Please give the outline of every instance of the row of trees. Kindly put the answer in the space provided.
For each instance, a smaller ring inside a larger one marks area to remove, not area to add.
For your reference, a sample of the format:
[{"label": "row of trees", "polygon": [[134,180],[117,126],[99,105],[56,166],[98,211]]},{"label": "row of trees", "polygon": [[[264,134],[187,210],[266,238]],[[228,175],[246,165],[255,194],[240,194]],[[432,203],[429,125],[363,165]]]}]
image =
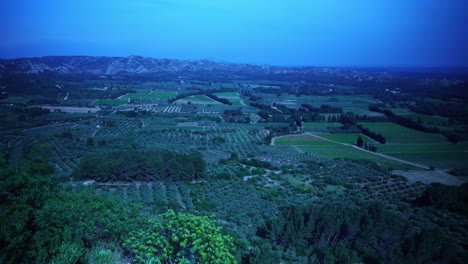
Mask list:
[{"label": "row of trees", "polygon": [[230,105],[232,105],[232,102],[225,98],[223,98],[219,97],[212,93],[206,93],[205,95],[210,98],[223,104]]},{"label": "row of trees", "polygon": [[206,164],[202,156],[199,152],[193,152],[189,154],[180,154],[165,150],[159,151],[141,151],[132,150],[128,151],[122,151],[88,155],[82,158],[79,166],[73,173],[74,179],[92,179],[99,182],[118,181],[134,181],[177,180],[189,181],[202,178],[205,172]]},{"label": "row of trees", "polygon": [[363,134],[377,141],[382,144],[385,144],[386,142],[386,138],[382,135],[379,133],[374,132],[370,130],[369,129],[362,126],[363,125],[358,124],[357,127]]},{"label": "row of trees", "polygon": [[369,143],[365,142],[364,141],[360,135],[357,139],[356,145],[361,148],[365,148],[363,149],[369,150],[373,152],[375,152],[377,151],[377,147]]}]

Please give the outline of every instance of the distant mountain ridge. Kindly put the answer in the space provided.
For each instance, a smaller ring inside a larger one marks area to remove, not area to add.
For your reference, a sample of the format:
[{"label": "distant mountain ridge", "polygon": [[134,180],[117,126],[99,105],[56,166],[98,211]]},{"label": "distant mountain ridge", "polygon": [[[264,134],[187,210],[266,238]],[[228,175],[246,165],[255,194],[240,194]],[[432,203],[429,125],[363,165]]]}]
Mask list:
[{"label": "distant mountain ridge", "polygon": [[209,60],[198,60],[158,59],[147,57],[138,56],[118,57],[84,56],[49,56],[45,57],[24,58],[12,59],[0,59],[0,73],[29,74],[37,74],[49,72],[63,74],[82,74],[105,75],[114,75],[125,74],[129,75],[140,74],[163,73],[204,73],[217,72],[271,74],[293,73],[301,70],[297,68],[278,67],[274,66],[217,62]]}]

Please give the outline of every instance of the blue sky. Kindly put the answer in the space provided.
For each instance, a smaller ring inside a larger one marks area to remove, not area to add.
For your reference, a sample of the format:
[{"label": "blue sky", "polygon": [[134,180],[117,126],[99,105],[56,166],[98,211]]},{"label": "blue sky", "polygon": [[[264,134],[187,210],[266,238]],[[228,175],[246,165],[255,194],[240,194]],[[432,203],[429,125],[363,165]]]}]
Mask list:
[{"label": "blue sky", "polygon": [[468,1],[462,0],[101,0],[78,0],[74,1],[60,0],[2,0],[0,4],[0,58],[7,58],[55,55],[75,55],[118,56],[139,55],[160,58],[198,59],[278,65],[345,66],[374,66],[445,67],[468,66]]}]

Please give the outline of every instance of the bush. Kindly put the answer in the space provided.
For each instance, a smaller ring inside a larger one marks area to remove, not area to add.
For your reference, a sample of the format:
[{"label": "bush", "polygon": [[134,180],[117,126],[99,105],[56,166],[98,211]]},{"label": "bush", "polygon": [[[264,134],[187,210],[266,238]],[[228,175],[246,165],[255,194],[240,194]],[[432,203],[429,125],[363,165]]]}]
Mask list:
[{"label": "bush", "polygon": [[134,262],[139,263],[236,263],[235,259],[232,253],[229,251],[233,249],[232,237],[221,234],[221,228],[215,225],[214,221],[205,216],[197,216],[185,213],[176,213],[172,210],[170,210],[161,215],[159,220],[149,220],[147,227],[135,231],[124,241],[123,245],[131,252],[135,255]]}]

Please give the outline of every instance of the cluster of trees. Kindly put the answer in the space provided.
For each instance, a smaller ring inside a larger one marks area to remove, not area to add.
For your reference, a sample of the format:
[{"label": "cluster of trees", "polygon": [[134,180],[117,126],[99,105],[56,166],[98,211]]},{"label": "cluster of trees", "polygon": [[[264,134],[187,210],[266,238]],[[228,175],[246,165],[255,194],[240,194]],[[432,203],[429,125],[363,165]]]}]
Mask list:
[{"label": "cluster of trees", "polygon": [[363,125],[358,124],[357,127],[363,134],[377,141],[382,144],[385,144],[386,142],[386,140],[384,136],[379,133],[374,132],[370,130],[369,129],[362,126]]},{"label": "cluster of trees", "polygon": [[99,182],[118,181],[132,181],[177,180],[189,181],[202,178],[205,172],[206,164],[202,156],[199,152],[193,152],[189,154],[181,154],[172,152],[167,150],[155,151],[142,151],[131,150],[127,151],[123,151],[95,154],[91,154],[82,158],[79,166],[73,173],[74,179],[92,179]]},{"label": "cluster of trees", "polygon": [[302,122],[324,122],[325,120],[324,116],[320,114],[329,113],[341,113],[343,109],[334,107],[327,105],[323,105],[319,108],[313,107],[307,104],[303,104],[300,108],[296,109],[294,108],[290,108],[284,105],[280,104],[273,103],[272,106],[264,104],[254,102],[250,104],[250,105],[259,109],[258,115],[268,122],[278,122],[282,123],[291,121],[295,123],[297,127],[302,127]]},{"label": "cluster of trees", "polygon": [[363,149],[369,150],[373,152],[375,152],[377,151],[377,147],[369,143],[365,142],[364,141],[360,135],[357,139],[356,145],[361,148],[365,148]]},{"label": "cluster of trees", "polygon": [[460,186],[449,186],[438,183],[432,183],[423,193],[421,196],[416,199],[415,204],[419,206],[431,206],[437,209],[442,210],[447,210],[453,212],[457,212],[462,214],[468,217],[468,182]]},{"label": "cluster of trees", "polygon": [[224,110],[223,115],[223,117],[226,122],[233,123],[250,123],[251,121],[250,117],[248,115],[244,115],[242,112],[242,111],[240,107],[237,109],[230,110],[228,109]]},{"label": "cluster of trees", "polygon": [[336,107],[328,105],[322,105],[319,107],[314,107],[308,104],[301,104],[301,107],[305,108],[310,112],[312,112],[324,114],[328,113],[333,114],[331,113],[336,113],[340,114],[343,113],[343,109],[340,107]]},{"label": "cluster of trees", "polygon": [[291,126],[266,126],[265,129],[269,130],[270,133],[269,133],[265,139],[265,143],[268,144],[270,144],[273,137],[290,134],[292,132],[296,131],[297,127]]},{"label": "cluster of trees", "polygon": [[[267,241],[261,247],[255,258],[260,258],[259,263],[268,259],[273,263],[278,263],[278,256],[298,262],[311,263],[430,263],[437,262],[441,263],[454,262],[462,263],[463,257],[463,250],[453,242],[451,238],[444,234],[440,228],[417,227],[401,217],[385,209],[382,203],[374,202],[364,208],[355,208],[337,205],[299,207],[295,206],[284,208],[278,217],[268,222],[257,230],[257,235]],[[276,259],[271,257],[276,255]]]}]

